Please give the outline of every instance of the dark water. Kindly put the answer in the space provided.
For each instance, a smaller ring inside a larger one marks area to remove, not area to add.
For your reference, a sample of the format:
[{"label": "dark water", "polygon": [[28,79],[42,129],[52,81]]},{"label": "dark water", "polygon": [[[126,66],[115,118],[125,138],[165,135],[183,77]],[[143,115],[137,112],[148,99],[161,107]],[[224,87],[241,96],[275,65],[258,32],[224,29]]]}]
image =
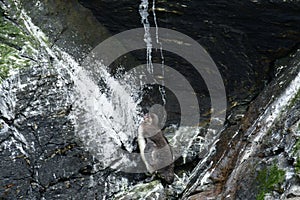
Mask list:
[{"label": "dark water", "polygon": [[[300,40],[300,4],[295,2],[269,1],[260,1],[256,2],[248,1],[228,1],[224,0],[210,1],[198,1],[194,0],[174,1],[165,1],[161,0],[155,2],[155,10],[158,26],[175,30],[183,33],[191,37],[204,47],[212,57],[221,72],[227,92],[228,104],[229,108],[237,104],[243,104],[252,100],[273,77],[273,61],[277,58],[284,56],[295,49]],[[79,2],[83,5],[91,10],[101,24],[105,26],[112,35],[119,33],[126,30],[142,27],[141,21],[138,9],[141,1],[135,1],[88,0]],[[172,67],[184,75],[191,84],[196,92],[202,113],[207,113],[210,106],[207,89],[201,77],[188,62],[178,56],[168,52],[164,52],[165,64]],[[140,63],[145,63],[146,59],[146,52],[144,50],[130,53]],[[115,62],[115,69],[119,65],[126,66],[132,66],[132,62],[121,57],[120,60]],[[151,26],[155,26],[152,10],[152,1],[149,1],[149,21]],[[153,52],[153,62],[161,62],[160,56],[160,52]],[[167,110],[177,112],[175,103],[171,103],[171,105],[167,105]],[[156,96],[155,102],[160,103],[161,99],[158,94],[151,93],[151,97]],[[172,99],[170,94],[166,94]]]}]

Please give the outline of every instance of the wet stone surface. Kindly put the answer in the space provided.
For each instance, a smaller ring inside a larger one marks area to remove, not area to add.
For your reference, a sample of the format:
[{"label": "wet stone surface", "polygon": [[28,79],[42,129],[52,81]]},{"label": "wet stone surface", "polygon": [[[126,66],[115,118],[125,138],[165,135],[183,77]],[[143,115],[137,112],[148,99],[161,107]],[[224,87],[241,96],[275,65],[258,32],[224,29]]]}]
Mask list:
[{"label": "wet stone surface", "polygon": [[[73,109],[73,83],[64,69],[57,68],[45,50],[39,46],[36,50],[45,57],[49,57],[43,66],[41,57],[34,57],[38,62],[20,70],[17,74],[2,82],[0,90],[0,199],[91,199],[116,198],[123,199],[151,197],[158,199],[188,197],[192,199],[225,197],[229,194],[238,199],[254,199],[263,192],[270,198],[276,199],[280,197],[299,197],[299,171],[300,167],[299,152],[299,98],[294,99],[263,138],[251,158],[241,166],[236,165],[240,151],[244,146],[253,142],[247,138],[246,131],[266,108],[268,103],[276,98],[294,77],[299,67],[299,57],[287,56],[289,52],[294,50],[299,42],[299,4],[295,1],[253,1],[241,2],[215,1],[193,1],[173,2],[157,1],[156,9],[159,26],[174,29],[189,35],[202,44],[213,57],[223,76],[228,94],[228,118],[225,131],[221,135],[212,156],[201,165],[198,164],[207,157],[197,154],[199,147],[197,140],[192,144],[184,165],[182,157],[177,161],[175,171],[183,179],[164,189],[159,180],[146,183],[151,178],[144,174],[128,174],[114,171],[108,168],[100,170],[99,163],[92,153],[87,150],[75,134],[71,113]],[[93,47],[110,35],[131,28],[141,27],[136,1],[80,1],[81,5],[76,1],[52,1],[24,1],[21,6],[26,10],[33,20],[49,37],[49,46],[57,45],[79,60]],[[199,77],[189,70],[188,63],[182,60],[173,61],[175,57],[166,53],[166,62],[185,73],[194,85],[204,113],[209,117],[207,92]],[[265,171],[274,171],[285,170],[285,180],[270,186],[270,190],[262,191],[256,186],[260,184],[268,184],[268,180],[257,181],[257,177]],[[210,167],[215,169],[204,185],[199,184],[204,172]],[[238,166],[240,170],[234,182],[230,181],[231,174]],[[272,65],[275,59],[284,56],[286,58],[277,61]],[[145,55],[143,51],[130,56]],[[278,169],[272,169],[274,163],[278,163]],[[255,99],[265,86],[269,82],[266,89]],[[5,0],[6,5],[12,3]],[[145,60],[142,56],[138,61]]]},{"label": "wet stone surface", "polygon": [[[10,92],[9,98],[13,98],[11,118],[5,118],[1,109],[1,152],[0,156],[1,162],[1,188],[0,190],[1,198],[8,199],[17,199],[21,198],[40,199],[44,197],[46,199],[65,199],[86,197],[90,198],[94,198],[98,195],[103,194],[103,187],[99,177],[103,178],[101,172],[95,172],[93,169],[93,159],[91,155],[83,149],[74,136],[74,126],[68,116],[72,108],[72,103],[69,95],[71,90],[72,83],[66,80],[67,76],[62,77],[53,69],[46,69],[41,66],[22,70],[19,75],[8,80],[3,83],[1,90]],[[1,101],[5,101],[9,103],[8,99],[2,96]],[[93,183],[94,176],[97,181]],[[84,192],[78,193],[79,189]],[[88,188],[93,188],[92,191]]]}]

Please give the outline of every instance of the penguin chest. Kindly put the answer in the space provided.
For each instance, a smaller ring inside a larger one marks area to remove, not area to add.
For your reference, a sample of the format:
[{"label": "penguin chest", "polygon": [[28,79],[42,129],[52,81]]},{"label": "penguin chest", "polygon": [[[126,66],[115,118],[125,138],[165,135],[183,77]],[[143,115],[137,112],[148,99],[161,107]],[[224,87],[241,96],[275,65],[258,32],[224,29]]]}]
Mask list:
[{"label": "penguin chest", "polygon": [[156,164],[155,155],[155,151],[156,147],[155,143],[148,139],[142,138],[144,137],[139,137],[138,139],[138,143],[141,155],[143,161],[146,166],[148,172],[152,173],[156,171],[157,169],[155,168]]},{"label": "penguin chest", "polygon": [[138,139],[138,144],[142,158],[145,163],[144,157],[144,155],[146,144],[146,140],[144,138],[140,137]]}]

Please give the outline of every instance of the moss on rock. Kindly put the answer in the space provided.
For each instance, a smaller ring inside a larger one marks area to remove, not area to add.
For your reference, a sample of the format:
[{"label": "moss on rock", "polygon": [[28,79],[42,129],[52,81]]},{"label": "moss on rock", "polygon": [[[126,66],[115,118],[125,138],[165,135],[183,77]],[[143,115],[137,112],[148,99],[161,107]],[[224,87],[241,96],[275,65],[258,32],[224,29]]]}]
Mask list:
[{"label": "moss on rock", "polygon": [[295,165],[295,172],[298,174],[300,174],[300,157],[297,157]]},{"label": "moss on rock", "polygon": [[150,196],[154,193],[158,191],[156,190],[163,189],[163,187],[160,182],[161,181],[156,180],[148,183],[139,184],[130,189],[131,190],[126,191],[126,195],[125,193],[120,193],[115,196],[115,199],[127,199],[127,197],[129,197],[133,199],[142,199]]},{"label": "moss on rock", "polygon": [[290,108],[294,106],[297,102],[299,99],[300,101],[300,90],[298,90],[294,98],[293,97],[289,103],[288,108]]},{"label": "moss on rock", "polygon": [[[9,76],[11,70],[30,66],[31,60],[34,56],[34,49],[37,49],[37,45],[38,43],[30,33],[28,33],[18,11],[15,6],[11,6],[8,13],[7,9],[0,7],[0,83]],[[4,7],[6,5],[2,4],[0,5]],[[9,16],[13,14],[13,17]]]},{"label": "moss on rock", "polygon": [[293,148],[293,155],[297,155],[300,149],[300,139],[298,139],[295,144]]},{"label": "moss on rock", "polygon": [[260,171],[259,172],[257,178],[259,190],[259,192],[256,198],[258,200],[263,200],[265,196],[265,194],[270,192],[274,190],[275,189],[277,185],[281,184],[284,180],[285,176],[285,171],[278,168],[279,167],[275,164],[268,168],[268,166]]}]

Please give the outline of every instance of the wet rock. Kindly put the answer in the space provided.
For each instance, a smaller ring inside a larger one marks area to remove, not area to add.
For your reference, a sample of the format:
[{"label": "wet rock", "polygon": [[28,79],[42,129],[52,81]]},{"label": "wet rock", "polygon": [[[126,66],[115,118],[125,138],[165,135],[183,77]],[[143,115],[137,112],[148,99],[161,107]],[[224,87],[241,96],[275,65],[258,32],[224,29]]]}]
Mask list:
[{"label": "wet rock", "polygon": [[117,194],[115,195],[115,199],[121,200],[138,199],[156,199],[161,200],[166,199],[166,196],[164,194],[164,189],[162,185],[161,185],[159,181],[154,181],[149,183],[137,185],[127,192],[122,194],[123,193]]},{"label": "wet rock", "polygon": [[300,197],[300,186],[298,185],[292,185],[287,193],[287,196],[290,200],[290,198],[293,199],[290,197]]},{"label": "wet rock", "polygon": [[[1,84],[0,103],[0,157],[1,161],[0,186],[0,198],[9,199],[27,198],[32,199],[95,199],[112,198],[127,199],[136,198],[175,199],[180,197],[194,199],[216,198],[255,199],[261,192],[257,186],[257,178],[262,170],[271,171],[274,162],[278,165],[275,172],[285,171],[285,180],[276,182],[270,189],[263,191],[266,198],[293,198],[298,195],[299,166],[299,99],[295,98],[277,120],[267,134],[258,141],[253,141],[247,132],[261,113],[267,110],[269,103],[274,101],[282,91],[294,78],[299,66],[299,55],[295,54],[277,62],[274,72],[275,80],[248,106],[269,80],[271,68],[269,64],[276,58],[286,55],[299,41],[298,15],[299,5],[293,2],[275,1],[223,2],[192,1],[180,3],[159,1],[157,6],[159,26],[169,27],[178,24],[177,30],[187,33],[205,46],[212,55],[223,74],[229,95],[229,111],[227,127],[222,133],[214,150],[206,149],[205,154],[196,154],[202,143],[196,140],[191,145],[184,162],[180,157],[177,167],[178,180],[169,188],[164,188],[158,180],[143,184],[146,175],[131,175],[119,173],[109,169],[99,170],[99,163],[74,134],[74,125],[69,117],[74,105],[71,97],[73,84],[66,71],[54,67],[58,58],[52,57],[37,40],[32,42],[34,49],[39,53],[30,55],[31,63]],[[97,22],[93,15],[76,1],[22,1],[21,7],[28,11],[33,20],[49,37],[49,46],[55,49],[53,45],[57,45],[80,60],[89,50],[108,36],[106,28],[113,33],[140,26],[140,20],[134,11],[136,2],[106,1],[101,6],[99,1],[81,1],[81,4],[90,9],[101,24]],[[243,147],[251,146],[254,142],[258,144],[250,158],[239,164]],[[198,76],[187,70],[192,82],[197,86],[199,94],[205,93]],[[21,52],[20,45],[11,45],[6,42],[6,46],[13,46],[17,53]],[[12,8],[7,14],[18,16],[18,12]],[[209,102],[206,98],[202,103],[209,108]],[[25,29],[24,25],[17,20],[17,25]],[[129,19],[136,19],[133,24],[128,24]],[[179,62],[174,67],[187,66]],[[11,1],[0,1],[8,5]],[[106,9],[112,6],[119,9]],[[255,127],[259,130],[264,124]],[[166,57],[168,62],[173,57]],[[129,14],[120,16],[124,12]],[[192,18],[194,23],[188,22]]]},{"label": "wet rock", "polygon": [[[250,141],[249,142],[258,144],[253,149],[254,153],[247,159],[239,162],[235,167],[234,171],[238,171],[238,175],[231,175],[227,182],[226,186],[231,189],[227,189],[223,197],[235,194],[234,198],[241,199],[248,198],[252,199],[256,198],[260,195],[270,199],[275,199],[285,197],[287,188],[292,187],[295,183],[292,178],[295,176],[293,171],[296,169],[290,160],[294,160],[290,156],[295,144],[295,133],[297,132],[297,128],[291,128],[298,124],[300,119],[298,114],[298,106],[294,101],[298,102],[300,100],[295,100],[298,96],[294,96],[281,112],[280,116],[274,119],[274,123],[262,137],[260,140]],[[281,84],[270,84],[271,89],[276,95],[275,91],[279,93],[282,83],[287,84],[286,82],[296,76],[299,68],[297,67],[299,60],[299,50],[291,59],[290,69],[286,71],[274,81]],[[273,164],[279,167],[273,172],[268,171],[268,176],[264,178],[265,184],[272,184],[267,181],[275,177],[278,170],[279,171],[286,174],[285,179],[278,181],[279,185],[276,190],[277,185],[269,185],[268,194],[262,193],[262,189],[254,186],[260,181],[256,181],[261,177],[260,173],[266,166],[269,170]],[[258,129],[263,129],[263,125],[257,127]],[[281,82],[282,79],[288,80],[285,82]],[[258,131],[254,134],[259,134],[259,130]],[[257,100],[261,100],[260,96]],[[246,155],[244,155],[239,158],[241,158]]]},{"label": "wet rock", "polygon": [[106,28],[97,21],[90,11],[86,9],[75,0],[64,2],[58,0],[44,1],[39,1],[36,0],[32,1],[21,1],[22,6],[28,13],[34,24],[41,28],[44,33],[46,33],[49,38],[52,45],[56,45],[72,55],[78,61],[84,58],[87,53],[110,35]]},{"label": "wet rock", "polygon": [[194,190],[196,194],[194,194],[188,197],[188,200],[202,200],[213,199],[217,199],[221,197],[219,195],[222,189],[222,185],[220,184],[214,184],[216,185],[212,185],[205,187],[204,187],[201,189]]},{"label": "wet rock", "polygon": [[[275,80],[252,102],[248,111],[242,120],[240,126],[230,126],[223,131],[220,136],[220,140],[217,145],[217,151],[212,157],[213,163],[209,169],[208,176],[203,177],[199,175],[198,179],[193,181],[194,185],[184,194],[184,198],[192,197],[200,197],[204,194],[211,194],[211,188],[215,188],[216,185],[223,185],[221,190],[212,190],[219,192],[214,194],[214,198],[235,199],[257,199],[259,195],[272,199],[279,199],[287,196],[286,191],[291,187],[298,185],[296,179],[299,179],[295,173],[298,165],[296,161],[297,157],[295,153],[299,149],[297,144],[300,120],[299,115],[299,97],[294,90],[294,97],[290,99],[288,103],[284,105],[280,115],[274,118],[274,123],[265,133],[261,139],[249,139],[249,131],[253,131],[253,126],[250,130],[244,129],[249,126],[248,121],[253,124],[261,114],[257,109],[267,110],[269,105],[279,97],[277,96],[285,90],[295,77],[299,76],[299,51],[296,52],[283,62],[290,68],[280,72]],[[256,126],[252,134],[257,135],[260,129],[264,129],[264,123]],[[269,174],[274,174],[263,178],[260,183],[258,180],[264,170]],[[252,146],[252,152],[248,157],[247,152],[249,148],[243,153],[244,146]],[[266,184],[269,189],[262,193],[261,184]],[[273,177],[282,177],[279,179],[273,179],[277,181],[274,185],[269,182]],[[283,64],[281,59],[277,63],[276,67],[280,67]],[[201,170],[196,167],[194,174]],[[210,180],[205,184],[205,180]],[[195,195],[190,191],[194,191]]]}]

